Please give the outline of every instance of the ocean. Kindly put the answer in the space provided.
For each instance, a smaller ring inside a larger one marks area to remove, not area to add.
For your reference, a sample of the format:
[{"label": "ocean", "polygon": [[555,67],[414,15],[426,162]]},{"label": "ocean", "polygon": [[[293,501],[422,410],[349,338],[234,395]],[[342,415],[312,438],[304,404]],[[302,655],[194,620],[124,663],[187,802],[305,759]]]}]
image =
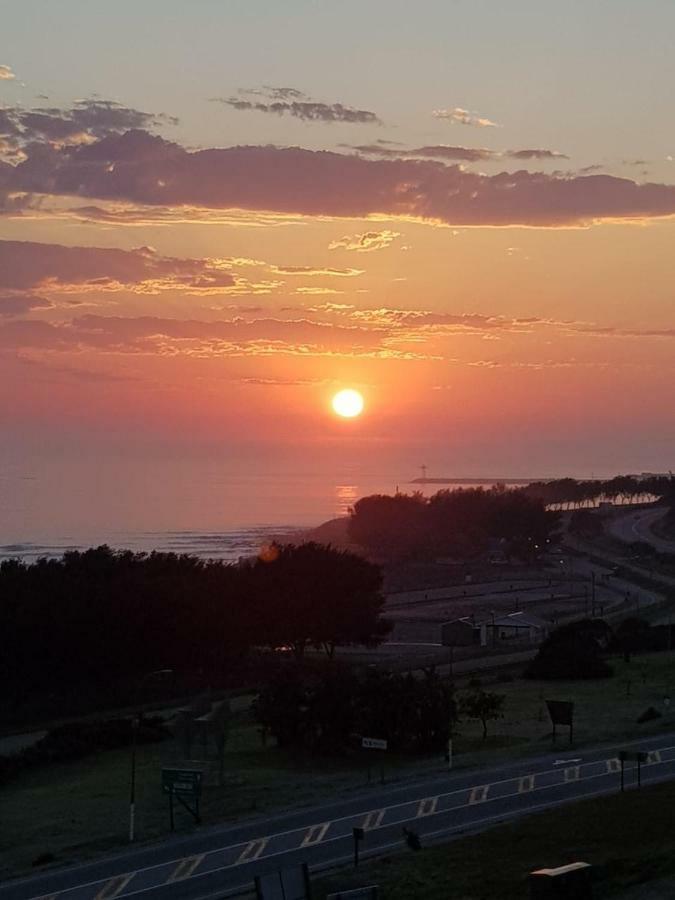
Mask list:
[{"label": "ocean", "polygon": [[77,464],[59,462],[32,470],[25,465],[6,469],[0,475],[0,559],[20,558],[26,561],[62,555],[64,551],[106,544],[116,549],[173,551],[229,561],[255,554],[270,537],[283,537],[346,514],[360,497],[375,493],[421,490],[427,495],[449,485],[418,485],[410,483],[420,473],[400,471],[387,474],[346,469],[335,472],[288,472],[230,470],[214,462],[197,466],[174,460],[160,462],[155,466],[81,461]]}]

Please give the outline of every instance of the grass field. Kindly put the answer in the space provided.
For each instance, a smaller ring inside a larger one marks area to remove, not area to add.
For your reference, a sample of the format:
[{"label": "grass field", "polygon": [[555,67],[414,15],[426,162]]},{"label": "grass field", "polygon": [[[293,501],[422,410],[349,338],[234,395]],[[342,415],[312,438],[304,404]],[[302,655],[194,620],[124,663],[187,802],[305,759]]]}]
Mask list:
[{"label": "grass field", "polygon": [[[672,810],[675,803],[675,782],[608,797],[590,800],[536,815],[440,846],[424,848],[418,853],[407,851],[320,879],[314,883],[314,897],[321,900],[330,892],[370,884],[379,884],[381,900],[525,900],[528,896],[527,876],[530,871],[544,867],[555,867],[576,861],[588,862],[594,866],[594,897],[620,897],[632,886],[675,875],[675,833],[672,828]],[[674,881],[660,893],[651,896],[675,897]],[[643,897],[640,889],[630,897]]]},{"label": "grass field", "polygon": [[[29,771],[0,789],[3,825],[0,829],[0,878],[27,870],[39,855],[51,852],[59,862],[75,861],[125,844],[127,828],[130,752],[114,750],[82,760]],[[631,664],[615,661],[616,677],[602,681],[551,683],[519,681],[485,684],[486,688],[506,695],[505,718],[489,724],[490,736],[483,742],[479,722],[463,721],[454,742],[456,767],[487,765],[502,759],[543,752],[550,748],[550,729],[544,699],[575,700],[576,745],[650,734],[675,726],[675,708],[657,721],[638,726],[635,719],[650,705],[664,711],[663,699],[675,684],[675,655],[660,654],[635,659]],[[308,760],[280,751],[272,745],[262,747],[258,727],[242,712],[233,728],[227,749],[225,784],[221,788],[211,776],[203,793],[203,822],[209,824],[335,799],[363,788],[367,782],[363,760]],[[160,768],[178,762],[181,751],[176,741],[139,747],[137,775],[137,833],[140,841],[159,838],[168,832],[168,809],[160,788]],[[388,781],[431,775],[446,770],[442,757],[422,759],[388,758],[385,774]],[[194,827],[186,813],[179,813],[177,827],[184,832]],[[566,735],[560,735],[560,747],[566,746]]]}]

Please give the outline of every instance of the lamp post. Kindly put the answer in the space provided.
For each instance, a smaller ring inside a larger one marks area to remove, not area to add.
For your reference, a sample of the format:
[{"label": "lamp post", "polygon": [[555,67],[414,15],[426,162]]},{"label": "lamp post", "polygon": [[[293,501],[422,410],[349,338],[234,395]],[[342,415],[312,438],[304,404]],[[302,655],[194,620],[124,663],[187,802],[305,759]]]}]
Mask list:
[{"label": "lamp post", "polygon": [[[136,790],[136,757],[137,743],[141,712],[138,713],[134,712],[132,719],[132,736],[130,770],[130,791],[129,814],[129,843],[135,841],[135,812]],[[148,673],[141,678],[137,684],[134,693],[134,698],[133,705],[136,706],[140,692],[146,682],[154,678],[173,675],[173,669],[162,669]]]}]

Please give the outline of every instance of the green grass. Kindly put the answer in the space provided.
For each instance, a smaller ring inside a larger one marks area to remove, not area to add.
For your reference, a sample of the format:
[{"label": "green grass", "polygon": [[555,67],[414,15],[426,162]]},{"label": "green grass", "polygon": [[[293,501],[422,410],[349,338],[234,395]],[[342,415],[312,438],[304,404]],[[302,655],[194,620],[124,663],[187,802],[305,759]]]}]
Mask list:
[{"label": "green grass", "polygon": [[[524,900],[528,895],[527,876],[530,871],[544,867],[555,867],[576,861],[589,862],[595,867],[596,897],[617,897],[631,886],[675,874],[675,833],[672,828],[672,810],[675,803],[675,784],[669,783],[619,795],[590,800],[536,815],[440,846],[424,848],[419,852],[404,851],[375,862],[362,864],[357,872],[351,869],[316,880],[314,896],[321,900],[330,892],[370,884],[379,884],[381,900]],[[662,896],[674,896],[675,889],[672,885]]]},{"label": "green grass", "polygon": [[[0,830],[0,878],[27,870],[39,854],[52,853],[60,863],[83,859],[125,845],[128,826],[129,751],[111,751],[73,763],[59,764],[26,772],[0,789],[3,826]],[[487,741],[482,740],[480,722],[462,722],[454,743],[456,767],[486,765],[550,749],[550,726],[544,705],[544,699],[574,699],[577,745],[652,734],[675,725],[675,696],[672,712],[655,722],[637,726],[636,719],[650,704],[663,709],[662,698],[675,684],[675,655],[659,654],[636,659],[631,665],[616,660],[617,675],[612,679],[589,682],[547,683],[523,681],[484,684],[487,689],[506,694],[505,718],[491,724]],[[366,787],[366,771],[362,759],[306,759],[279,750],[272,744],[263,748],[257,726],[244,713],[239,714],[227,747],[225,784],[219,788],[212,773],[203,792],[202,814],[205,825],[338,799]],[[180,761],[180,748],[175,740],[141,747],[138,751],[137,831],[139,842],[162,838],[169,831],[167,802],[160,789],[160,768]],[[438,754],[428,758],[387,757],[386,781],[435,775],[447,768]],[[177,828],[185,833],[194,827],[187,813],[177,813]],[[567,747],[565,734],[558,739],[561,750]],[[630,696],[625,684],[630,677]]]}]

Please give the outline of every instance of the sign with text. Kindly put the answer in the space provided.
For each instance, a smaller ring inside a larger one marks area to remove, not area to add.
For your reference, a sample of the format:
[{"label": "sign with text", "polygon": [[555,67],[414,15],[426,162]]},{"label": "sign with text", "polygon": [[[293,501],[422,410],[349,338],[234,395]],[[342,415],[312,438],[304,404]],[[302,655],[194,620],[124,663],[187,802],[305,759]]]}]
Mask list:
[{"label": "sign with text", "polygon": [[162,788],[164,792],[168,794],[189,796],[193,798],[198,798],[201,792],[201,788],[203,775],[203,770],[199,769],[186,769],[162,768]]},{"label": "sign with text", "polygon": [[361,743],[362,749],[368,749],[387,750],[388,746],[387,740],[371,738],[367,737],[363,737]]}]

